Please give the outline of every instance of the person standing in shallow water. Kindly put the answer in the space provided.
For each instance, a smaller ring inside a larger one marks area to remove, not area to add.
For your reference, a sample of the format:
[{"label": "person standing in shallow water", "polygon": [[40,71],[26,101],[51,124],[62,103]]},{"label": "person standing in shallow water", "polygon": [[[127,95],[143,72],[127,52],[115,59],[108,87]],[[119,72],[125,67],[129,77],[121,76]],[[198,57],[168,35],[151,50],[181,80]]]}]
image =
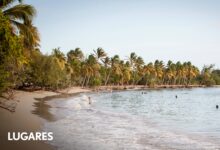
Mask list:
[{"label": "person standing in shallow water", "polygon": [[92,102],[91,100],[91,97],[90,96],[88,97],[89,101],[90,106]]}]

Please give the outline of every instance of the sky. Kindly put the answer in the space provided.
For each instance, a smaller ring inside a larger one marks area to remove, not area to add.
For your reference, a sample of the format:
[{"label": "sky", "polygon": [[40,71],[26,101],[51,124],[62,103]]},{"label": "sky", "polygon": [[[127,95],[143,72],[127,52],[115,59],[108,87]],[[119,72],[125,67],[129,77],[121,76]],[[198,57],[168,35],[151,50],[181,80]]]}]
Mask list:
[{"label": "sky", "polygon": [[63,0],[61,4],[61,0],[24,0],[24,2],[33,5],[37,10],[37,15],[33,23],[39,28],[41,40],[41,52],[50,54],[52,49],[59,47],[65,53],[72,49],[79,47],[88,55],[95,49],[102,47],[110,57],[118,53],[122,59],[126,59],[132,51],[142,57],[146,63],[158,59],[167,62],[168,60],[177,61],[190,61],[201,69],[204,65],[215,64],[216,68],[220,68],[220,0]]}]

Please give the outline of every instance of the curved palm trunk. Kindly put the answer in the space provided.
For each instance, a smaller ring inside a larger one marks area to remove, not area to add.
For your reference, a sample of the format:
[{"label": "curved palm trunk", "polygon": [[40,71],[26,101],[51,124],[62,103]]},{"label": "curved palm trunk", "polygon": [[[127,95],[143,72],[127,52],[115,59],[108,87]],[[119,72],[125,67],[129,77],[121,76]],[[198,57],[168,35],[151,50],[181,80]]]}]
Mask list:
[{"label": "curved palm trunk", "polygon": [[83,88],[86,80],[86,76],[85,76],[82,82],[81,87]]},{"label": "curved palm trunk", "polygon": [[110,77],[111,72],[109,72],[106,78],[105,83],[105,87],[107,85]]},{"label": "curved palm trunk", "polygon": [[87,88],[90,80],[90,76],[89,76],[86,83],[86,86]]}]

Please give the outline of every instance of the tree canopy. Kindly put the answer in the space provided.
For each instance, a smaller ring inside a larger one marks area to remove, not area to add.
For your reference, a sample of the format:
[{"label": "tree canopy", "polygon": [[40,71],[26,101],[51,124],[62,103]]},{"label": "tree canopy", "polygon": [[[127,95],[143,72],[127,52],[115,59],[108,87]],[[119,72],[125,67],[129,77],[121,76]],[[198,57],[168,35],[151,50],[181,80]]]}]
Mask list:
[{"label": "tree canopy", "polygon": [[32,24],[36,11],[33,6],[21,3],[23,0],[18,0],[15,5],[16,0],[0,0],[0,94],[10,89],[30,87],[35,88],[44,88],[54,90],[71,86],[79,86],[86,87],[116,85],[144,85],[148,86],[163,85],[205,85],[212,86],[210,85],[220,84],[220,70],[214,70],[213,65],[206,66],[201,70],[200,70],[190,62],[174,62],[170,60],[166,62],[159,60],[152,62],[145,63],[142,57],[133,52],[125,59],[121,59],[117,54],[111,57],[107,54],[103,48],[99,47],[90,54],[84,54],[80,48],[71,49],[67,54],[63,53],[60,48],[54,48],[51,54],[42,54],[39,47],[40,43],[40,38],[37,28]]}]

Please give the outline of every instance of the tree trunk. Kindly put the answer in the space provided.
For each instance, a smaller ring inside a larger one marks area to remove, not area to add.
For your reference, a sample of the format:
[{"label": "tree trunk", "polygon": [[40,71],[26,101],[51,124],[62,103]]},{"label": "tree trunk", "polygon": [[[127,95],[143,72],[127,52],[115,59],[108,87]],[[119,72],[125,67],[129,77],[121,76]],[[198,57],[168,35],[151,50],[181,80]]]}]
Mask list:
[{"label": "tree trunk", "polygon": [[108,73],[105,83],[105,87],[108,83],[108,82],[110,75],[110,71],[109,74]]},{"label": "tree trunk", "polygon": [[88,84],[90,80],[90,75],[87,80],[86,87],[88,87]]},{"label": "tree trunk", "polygon": [[86,75],[83,80],[81,85],[83,89],[86,79]]}]

